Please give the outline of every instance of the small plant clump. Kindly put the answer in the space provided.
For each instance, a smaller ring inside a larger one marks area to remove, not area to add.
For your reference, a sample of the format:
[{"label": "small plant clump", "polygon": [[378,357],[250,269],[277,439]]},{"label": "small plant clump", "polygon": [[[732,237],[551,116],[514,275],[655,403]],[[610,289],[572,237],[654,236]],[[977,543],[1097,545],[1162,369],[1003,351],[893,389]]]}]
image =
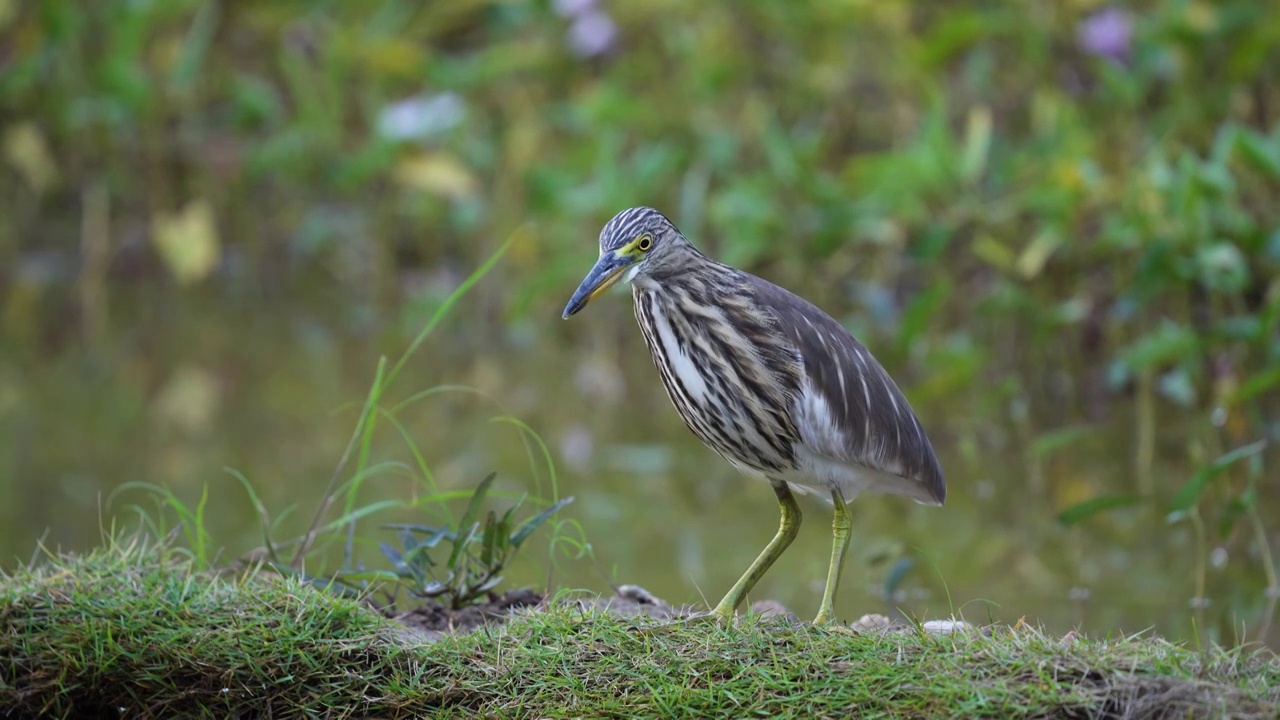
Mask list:
[{"label": "small plant clump", "polygon": [[[391,524],[383,527],[394,530],[402,547],[396,548],[384,542],[380,544],[381,553],[394,565],[394,572],[373,574],[372,579],[392,580],[415,596],[439,601],[451,610],[459,610],[474,603],[496,587],[504,578],[499,574],[514,558],[525,541],[557,512],[573,501],[572,497],[564,498],[517,525],[514,517],[526,500],[526,495],[500,515],[490,509],[483,524],[477,519],[495,476],[491,474],[482,480],[473,493],[467,507],[456,526],[430,526],[418,524]],[[445,542],[450,547],[446,559],[438,559],[444,552],[432,554]]]}]

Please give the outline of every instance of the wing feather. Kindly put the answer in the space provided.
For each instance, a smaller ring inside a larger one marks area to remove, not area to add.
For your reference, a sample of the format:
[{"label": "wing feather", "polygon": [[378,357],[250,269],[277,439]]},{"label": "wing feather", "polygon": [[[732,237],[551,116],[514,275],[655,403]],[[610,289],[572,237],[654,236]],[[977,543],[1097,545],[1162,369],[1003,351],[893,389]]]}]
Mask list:
[{"label": "wing feather", "polygon": [[751,275],[761,304],[776,311],[782,329],[801,354],[805,373],[812,389],[821,395],[839,432],[840,442],[836,443],[818,438],[803,438],[806,442],[829,446],[816,448],[834,459],[918,482],[933,500],[941,504],[946,496],[945,478],[935,453],[920,422],[900,389],[873,355],[839,323],[811,303],[785,289]]}]

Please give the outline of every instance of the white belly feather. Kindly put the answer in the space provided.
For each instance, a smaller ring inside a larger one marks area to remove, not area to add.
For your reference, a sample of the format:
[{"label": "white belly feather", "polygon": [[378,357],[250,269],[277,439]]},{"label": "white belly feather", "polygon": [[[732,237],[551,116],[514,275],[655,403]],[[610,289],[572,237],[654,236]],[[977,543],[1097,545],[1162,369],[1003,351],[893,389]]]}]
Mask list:
[{"label": "white belly feather", "polygon": [[891,465],[884,471],[878,471],[859,464],[839,459],[849,445],[849,441],[837,426],[825,399],[806,384],[797,398],[793,410],[793,416],[802,441],[794,444],[796,469],[782,473],[780,478],[801,492],[828,496],[830,488],[837,488],[847,503],[863,492],[883,493],[908,497],[918,501],[933,503],[921,484],[895,474],[901,470],[895,465]]}]

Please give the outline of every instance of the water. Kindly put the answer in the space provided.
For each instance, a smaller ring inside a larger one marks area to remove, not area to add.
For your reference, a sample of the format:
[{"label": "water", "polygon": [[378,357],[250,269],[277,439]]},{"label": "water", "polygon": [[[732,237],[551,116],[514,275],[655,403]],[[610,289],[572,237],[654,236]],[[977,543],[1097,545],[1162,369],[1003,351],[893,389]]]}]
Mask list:
[{"label": "water", "polygon": [[[81,551],[100,542],[103,527],[132,518],[131,504],[154,509],[154,501],[141,489],[112,493],[131,481],[162,484],[193,505],[208,487],[206,515],[213,540],[231,558],[259,544],[262,535],[248,497],[224,467],[245,473],[274,515],[290,509],[276,536],[288,537],[304,528],[346,444],[381,351],[397,358],[408,338],[394,329],[374,334],[338,301],[300,305],[282,301],[244,306],[197,292],[163,303],[145,289],[123,297],[104,333],[90,341],[69,330],[50,332],[43,342],[18,342],[10,327],[0,365],[0,521],[0,546],[8,568],[31,555],[40,536],[50,546]],[[482,303],[463,307],[426,343],[389,393],[397,400],[439,385],[466,385],[477,392],[441,391],[413,404],[399,415],[441,489],[467,489],[492,470],[503,494],[575,495],[564,517],[578,522],[593,556],[574,559],[568,542],[551,547],[544,529],[508,577],[510,581],[607,591],[610,583],[637,583],[671,602],[717,601],[776,531],[777,507],[768,486],[742,477],[689,434],[666,399],[630,313],[630,299],[619,295],[564,323],[550,297],[546,314],[507,324],[486,321]],[[1235,557],[1255,546],[1247,521],[1223,538],[1212,528],[1201,542],[1188,522],[1168,524],[1159,506],[1118,510],[1068,529],[1054,519],[1061,509],[1095,494],[1136,490],[1134,417],[1122,403],[1096,431],[1056,453],[1038,454],[1034,441],[1063,422],[1016,410],[1018,402],[992,401],[995,390],[976,389],[916,403],[948,474],[949,492],[944,508],[924,507],[899,498],[865,496],[853,502],[853,540],[837,608],[845,621],[873,612],[936,618],[960,612],[973,621],[1042,621],[1052,632],[1154,629],[1176,638],[1191,637],[1198,557],[1206,562],[1205,634],[1229,642],[1241,621],[1255,622],[1264,599],[1258,559]],[[798,539],[751,596],[778,600],[806,619],[816,612],[830,549],[830,508],[812,498],[801,498],[805,521]],[[1193,473],[1186,452],[1192,417],[1162,416],[1151,475],[1167,496]],[[426,495],[426,485],[390,474],[367,481],[360,501]],[[413,461],[399,437],[384,423],[372,459]],[[504,417],[518,418],[545,439],[555,466],[554,482],[536,445]],[[389,538],[367,522],[362,533],[373,542]],[[384,521],[425,520],[426,516],[399,512]],[[1031,407],[1053,406],[1052,398],[1031,398]],[[921,379],[903,383],[914,400]],[[366,545],[360,556],[378,562]]]}]

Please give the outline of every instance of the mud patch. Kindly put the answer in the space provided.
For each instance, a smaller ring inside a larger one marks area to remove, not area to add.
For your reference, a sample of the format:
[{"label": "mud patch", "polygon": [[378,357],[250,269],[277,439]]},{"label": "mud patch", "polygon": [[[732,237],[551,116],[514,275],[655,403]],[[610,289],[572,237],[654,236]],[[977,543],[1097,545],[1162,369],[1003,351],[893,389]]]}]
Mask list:
[{"label": "mud patch", "polygon": [[415,634],[430,637],[456,632],[468,632],[489,623],[502,621],[515,609],[539,606],[545,598],[539,593],[530,589],[514,589],[501,594],[489,593],[485,602],[455,610],[434,601],[405,613],[387,615],[393,620],[399,623]]},{"label": "mud patch", "polygon": [[[519,589],[500,594],[490,593],[485,602],[456,611],[434,602],[401,614],[382,610],[387,617],[403,626],[407,632],[419,640],[434,640],[448,634],[470,632],[487,625],[504,623],[514,612],[546,610],[550,601],[542,594],[530,589]],[[637,585],[620,585],[612,596],[570,598],[559,600],[557,604],[586,612],[601,612],[625,619],[642,617],[660,620],[676,620],[706,611],[692,606],[674,606]],[[766,600],[753,603],[752,613],[781,617],[794,623],[797,619],[778,603]]]}]

